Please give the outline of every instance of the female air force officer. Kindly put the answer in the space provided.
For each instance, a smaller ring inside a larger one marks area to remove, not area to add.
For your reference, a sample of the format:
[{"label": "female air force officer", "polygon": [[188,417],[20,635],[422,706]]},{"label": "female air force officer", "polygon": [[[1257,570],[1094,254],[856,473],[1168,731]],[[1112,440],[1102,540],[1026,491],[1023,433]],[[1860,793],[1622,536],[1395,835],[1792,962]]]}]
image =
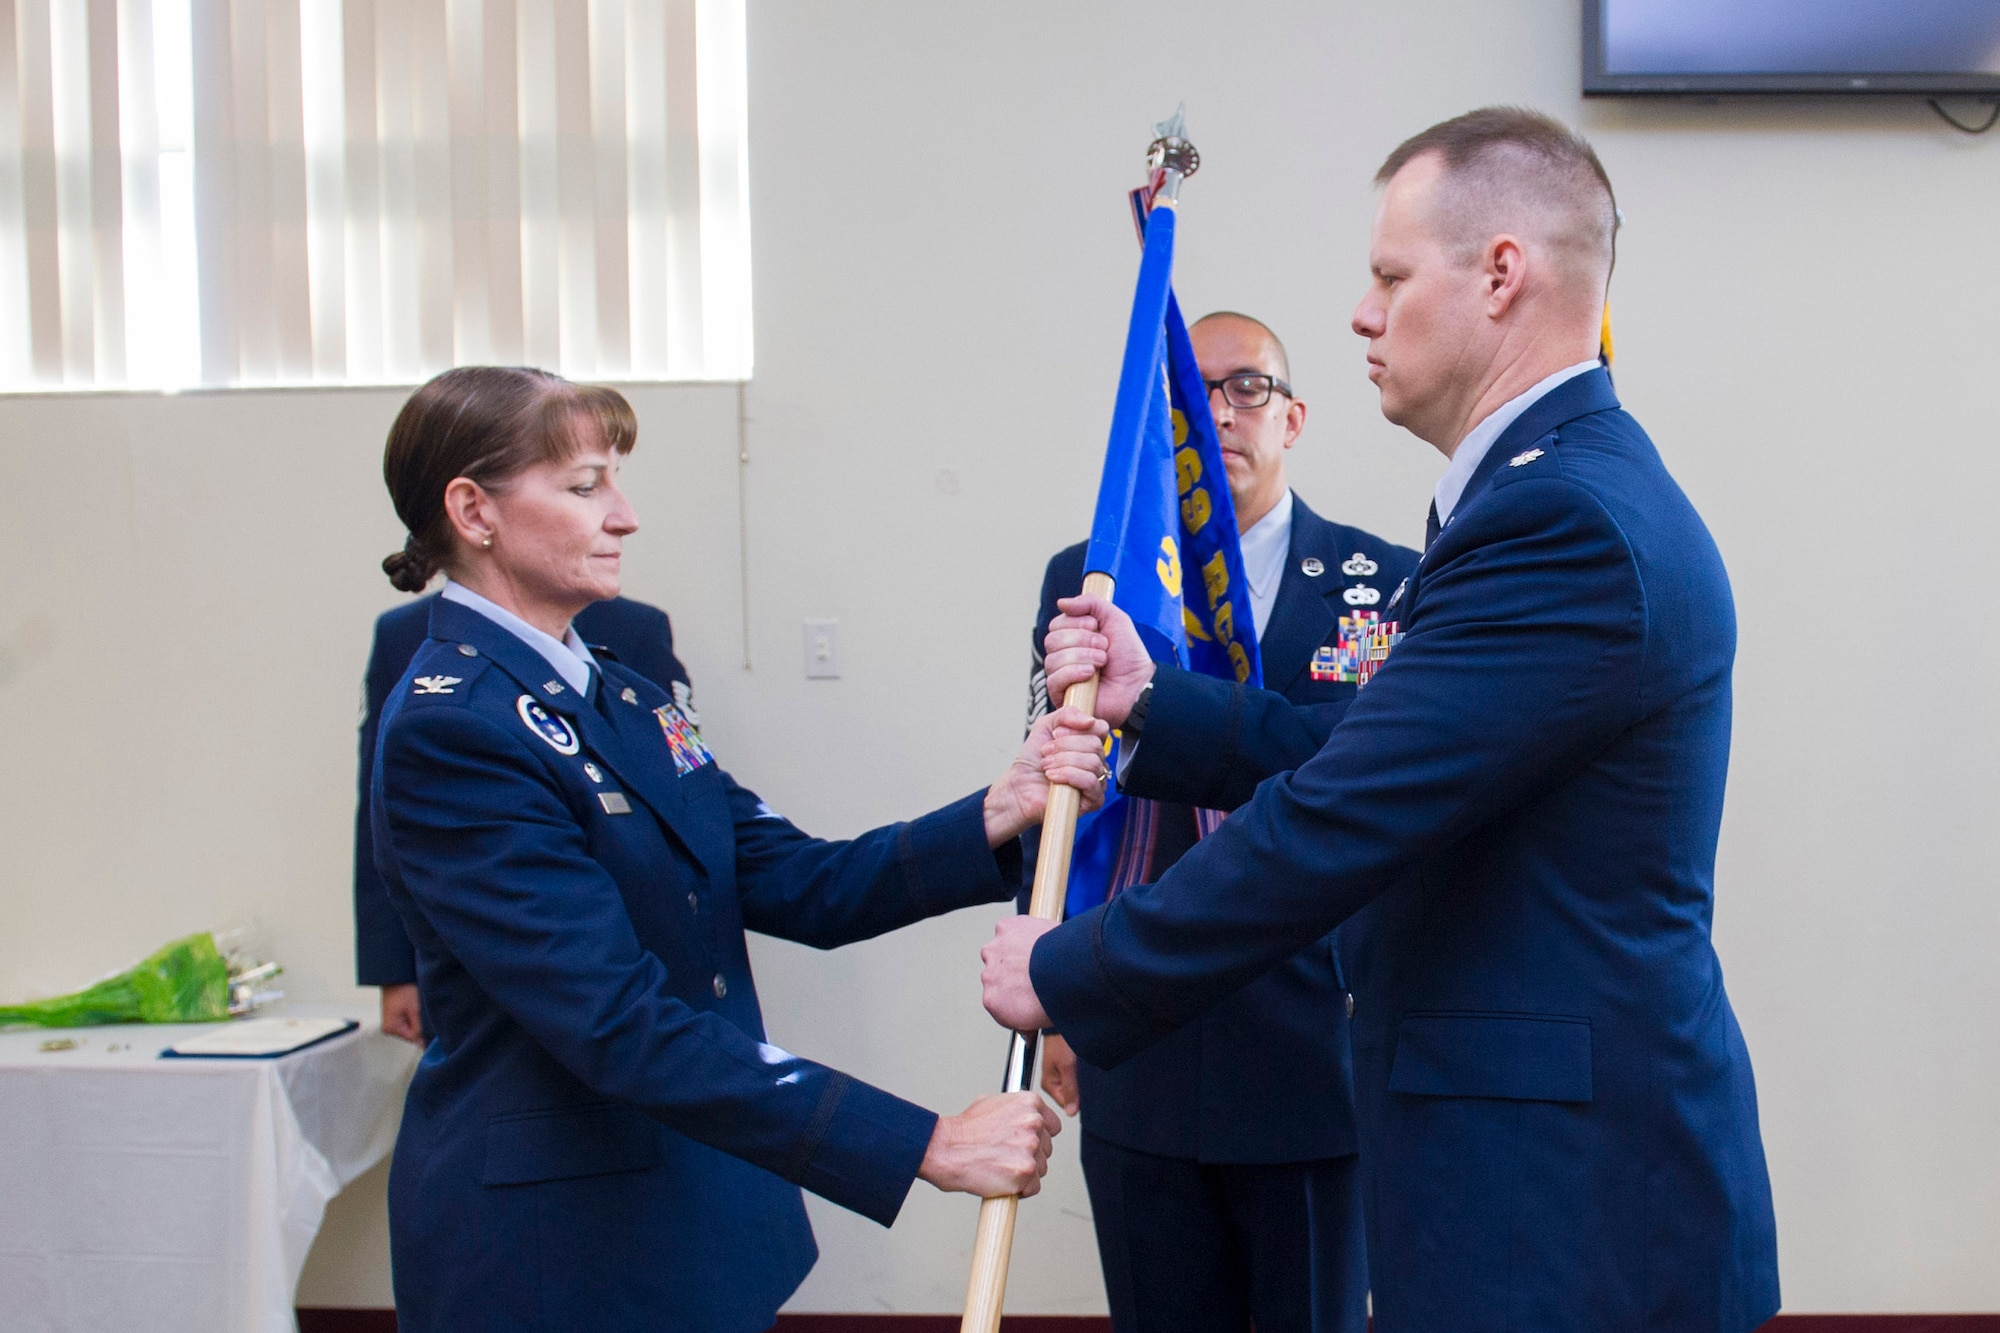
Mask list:
[{"label": "female air force officer", "polygon": [[669,692],[587,648],[568,626],[581,607],[619,592],[621,542],[637,525],[616,479],[637,427],[623,397],[533,370],[474,367],[445,372],[412,395],[389,433],[384,476],[411,539],[383,565],[398,587],[414,592],[440,567],[450,575],[425,641],[384,710],[372,787],[376,860],[414,946],[425,1008],[435,1032],[410,1089],[389,1188],[398,1325],[408,1333],[559,1329],[763,1331],[817,1257],[798,1186],[888,1225],[917,1175],[940,1188],[988,1195],[1035,1192],[1058,1120],[1033,1094],[982,1097],[960,1116],[942,1117],[766,1042],[745,947],[746,928],[827,948],[968,905],[1009,899],[1019,878],[1015,837],[1041,817],[1049,780],[1099,792],[1098,730],[1058,744],[1042,724],[994,786],[923,817],[836,843],[809,838],[723,772]]}]

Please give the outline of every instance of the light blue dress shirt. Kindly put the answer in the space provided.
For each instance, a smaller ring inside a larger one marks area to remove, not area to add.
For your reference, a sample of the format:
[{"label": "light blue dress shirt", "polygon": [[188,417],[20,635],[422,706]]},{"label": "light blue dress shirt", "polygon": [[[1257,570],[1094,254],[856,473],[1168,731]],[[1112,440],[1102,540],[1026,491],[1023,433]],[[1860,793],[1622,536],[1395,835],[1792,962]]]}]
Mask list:
[{"label": "light blue dress shirt", "polygon": [[440,596],[467,607],[507,629],[545,658],[565,682],[580,695],[588,697],[590,676],[596,668],[595,659],[572,626],[568,628],[565,639],[559,640],[483,596],[447,578]]},{"label": "light blue dress shirt", "polygon": [[1240,537],[1240,550],[1251,599],[1255,632],[1261,642],[1274,607],[1289,552],[1294,502],[1293,494],[1288,488],[1272,509]]},{"label": "light blue dress shirt", "polygon": [[1551,374],[1495,410],[1473,427],[1454,451],[1446,471],[1435,486],[1434,500],[1440,525],[1448,523],[1457,504],[1478,466],[1499,436],[1537,401],[1564,382],[1598,367],[1599,361],[1594,357]]}]

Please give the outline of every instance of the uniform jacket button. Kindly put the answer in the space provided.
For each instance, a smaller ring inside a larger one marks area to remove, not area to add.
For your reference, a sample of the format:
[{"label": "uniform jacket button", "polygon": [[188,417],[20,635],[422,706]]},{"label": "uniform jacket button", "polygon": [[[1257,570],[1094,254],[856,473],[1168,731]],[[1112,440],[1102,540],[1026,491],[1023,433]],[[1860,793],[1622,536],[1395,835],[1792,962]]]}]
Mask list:
[{"label": "uniform jacket button", "polygon": [[1353,994],[1350,992],[1346,994],[1345,1003],[1345,1009],[1347,1018],[1352,1019],[1355,1011],[1355,1000]]},{"label": "uniform jacket button", "polygon": [[712,986],[714,995],[718,999],[725,998],[727,993],[727,984],[724,977],[719,972],[713,979]]}]

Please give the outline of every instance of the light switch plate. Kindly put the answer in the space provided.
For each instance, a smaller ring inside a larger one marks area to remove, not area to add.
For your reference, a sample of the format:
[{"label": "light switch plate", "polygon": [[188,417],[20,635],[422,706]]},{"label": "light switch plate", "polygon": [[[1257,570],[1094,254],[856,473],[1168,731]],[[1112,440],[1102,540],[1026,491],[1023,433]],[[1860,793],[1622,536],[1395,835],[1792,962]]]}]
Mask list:
[{"label": "light switch plate", "polygon": [[838,628],[840,623],[836,619],[810,620],[804,621],[804,642],[805,676],[809,679],[839,679],[841,675]]}]

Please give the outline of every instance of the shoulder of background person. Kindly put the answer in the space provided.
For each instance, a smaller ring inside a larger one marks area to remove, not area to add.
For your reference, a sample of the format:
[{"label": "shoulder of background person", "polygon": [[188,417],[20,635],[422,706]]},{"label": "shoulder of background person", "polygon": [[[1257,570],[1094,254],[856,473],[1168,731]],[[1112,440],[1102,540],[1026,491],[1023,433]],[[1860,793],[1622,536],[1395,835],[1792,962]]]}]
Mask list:
[{"label": "shoulder of background person", "polygon": [[664,610],[639,600],[620,596],[590,604],[575,617],[581,633],[585,627],[597,628],[599,632],[645,633],[660,636],[671,646],[672,631],[670,618]]},{"label": "shoulder of background person", "polygon": [[1084,575],[1084,563],[1089,543],[1080,541],[1056,553],[1046,565],[1043,589],[1043,601],[1051,607],[1057,598],[1073,596],[1081,591]]},{"label": "shoulder of background person", "polygon": [[382,702],[401,677],[428,636],[429,616],[436,594],[416,598],[385,611],[375,621],[373,640],[366,675],[369,716],[378,716]]},{"label": "shoulder of background person", "polygon": [[1058,613],[1057,600],[1079,594],[1082,589],[1087,542],[1079,542],[1056,553],[1046,566],[1035,626],[1036,642],[1038,646],[1050,620]]},{"label": "shoulder of background person", "polygon": [[675,653],[671,620],[664,610],[634,599],[618,597],[587,606],[575,619],[576,631],[585,641],[608,648],[625,667],[664,684],[688,680],[688,674]]}]

